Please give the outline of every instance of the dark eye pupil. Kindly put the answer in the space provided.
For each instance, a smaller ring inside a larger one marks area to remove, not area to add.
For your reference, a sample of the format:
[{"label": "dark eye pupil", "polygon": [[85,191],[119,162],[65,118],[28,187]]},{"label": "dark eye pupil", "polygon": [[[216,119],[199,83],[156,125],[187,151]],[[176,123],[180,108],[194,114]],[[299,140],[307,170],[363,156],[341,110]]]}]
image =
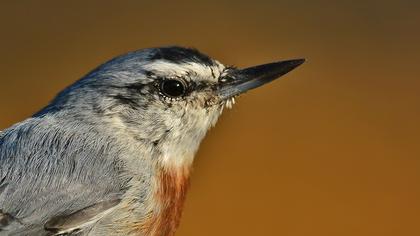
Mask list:
[{"label": "dark eye pupil", "polygon": [[184,95],[185,91],[185,88],[182,82],[175,80],[163,80],[161,84],[161,90],[163,94],[168,96],[171,97],[178,97]]}]

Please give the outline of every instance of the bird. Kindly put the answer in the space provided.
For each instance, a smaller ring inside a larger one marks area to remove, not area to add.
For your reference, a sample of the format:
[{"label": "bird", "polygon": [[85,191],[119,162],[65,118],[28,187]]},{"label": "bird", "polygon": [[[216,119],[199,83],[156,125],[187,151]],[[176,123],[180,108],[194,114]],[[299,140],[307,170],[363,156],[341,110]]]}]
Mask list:
[{"label": "bird", "polygon": [[232,106],[239,95],[279,78],[302,64],[304,59],[285,60],[241,69],[233,66],[226,66],[193,48],[177,46],[165,46],[137,50],[116,57],[98,67],[59,93],[50,103],[30,117],[0,132],[0,235],[114,235],[173,236],[178,228],[187,191],[194,157],[207,131],[215,125],[223,110]]}]

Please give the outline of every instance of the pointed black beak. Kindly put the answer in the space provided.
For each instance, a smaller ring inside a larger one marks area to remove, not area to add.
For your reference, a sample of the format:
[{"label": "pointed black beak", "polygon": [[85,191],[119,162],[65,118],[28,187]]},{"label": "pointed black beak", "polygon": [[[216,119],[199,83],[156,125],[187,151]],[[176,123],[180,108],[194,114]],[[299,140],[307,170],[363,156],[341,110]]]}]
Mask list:
[{"label": "pointed black beak", "polygon": [[291,71],[297,67],[305,62],[305,59],[296,59],[294,60],[290,60],[271,63],[243,69],[239,70],[234,70],[230,71],[227,75],[221,78],[218,90],[219,96],[223,99],[227,99],[245,92],[252,89],[259,87],[274,80]]}]

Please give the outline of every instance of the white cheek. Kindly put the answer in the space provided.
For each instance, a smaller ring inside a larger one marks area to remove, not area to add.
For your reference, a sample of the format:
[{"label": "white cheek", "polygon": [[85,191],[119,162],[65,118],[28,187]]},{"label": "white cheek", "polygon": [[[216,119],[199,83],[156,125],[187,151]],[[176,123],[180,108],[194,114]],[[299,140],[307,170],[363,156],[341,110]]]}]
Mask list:
[{"label": "white cheek", "polygon": [[170,133],[161,149],[162,153],[161,160],[162,164],[167,167],[173,167],[177,168],[184,167],[189,167],[192,163],[201,142],[205,136],[209,128],[215,125],[216,122],[221,113],[221,109],[213,111],[209,114],[206,114],[205,110],[199,111],[190,109],[190,119],[191,123],[183,124],[177,129]]}]

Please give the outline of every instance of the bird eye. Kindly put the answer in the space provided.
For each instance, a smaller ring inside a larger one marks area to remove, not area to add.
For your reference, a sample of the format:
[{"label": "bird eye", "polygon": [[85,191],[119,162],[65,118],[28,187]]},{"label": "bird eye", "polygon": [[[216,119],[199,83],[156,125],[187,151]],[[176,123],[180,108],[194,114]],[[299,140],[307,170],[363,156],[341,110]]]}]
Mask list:
[{"label": "bird eye", "polygon": [[179,97],[185,94],[186,90],[186,86],[180,81],[172,79],[166,79],[168,80],[163,80],[160,85],[160,89],[163,94],[169,97],[174,97],[172,98]]}]

